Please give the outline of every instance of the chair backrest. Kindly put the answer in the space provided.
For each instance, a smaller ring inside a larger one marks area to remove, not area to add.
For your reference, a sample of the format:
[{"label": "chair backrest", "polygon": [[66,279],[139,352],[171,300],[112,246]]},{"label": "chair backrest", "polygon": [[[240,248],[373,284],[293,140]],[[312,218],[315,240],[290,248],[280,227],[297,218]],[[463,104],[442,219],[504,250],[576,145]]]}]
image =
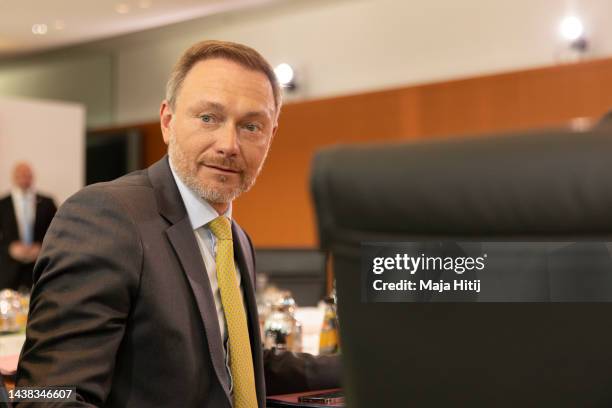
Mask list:
[{"label": "chair backrest", "polygon": [[612,364],[612,325],[608,324],[612,311],[612,303],[368,303],[362,302],[360,272],[361,241],[394,241],[527,240],[572,241],[588,239],[612,242],[612,130],[599,127],[587,132],[555,131],[501,136],[378,145],[338,146],[320,152],[314,160],[311,180],[322,248],[332,253],[337,286],[345,381],[349,407],[391,406],[518,406],[529,405],[582,406],[612,403],[609,387],[609,368]]},{"label": "chair backrest", "polygon": [[612,235],[612,139],[610,131],[596,130],[589,132],[554,132],[448,140],[420,143],[339,146],[321,151],[313,162],[312,186],[317,214],[321,246],[329,250],[335,245],[372,238],[389,237],[413,238],[430,237],[540,237],[551,238]]}]

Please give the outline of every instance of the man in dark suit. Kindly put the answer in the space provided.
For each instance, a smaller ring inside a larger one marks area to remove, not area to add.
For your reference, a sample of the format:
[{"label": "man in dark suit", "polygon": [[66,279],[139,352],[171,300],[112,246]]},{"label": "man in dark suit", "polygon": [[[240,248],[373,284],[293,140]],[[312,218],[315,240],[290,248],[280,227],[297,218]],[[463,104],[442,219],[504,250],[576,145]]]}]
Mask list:
[{"label": "man in dark suit", "polygon": [[608,110],[595,124],[595,129],[612,129],[612,110]]},{"label": "man in dark suit", "polygon": [[0,289],[6,288],[30,290],[32,283],[32,274],[34,263],[38,256],[43,239],[56,211],[56,207],[52,199],[35,192],[33,188],[33,171],[27,163],[18,163],[14,168],[12,177],[13,181],[12,193],[0,199]]},{"label": "man in dark suit", "polygon": [[[251,240],[231,217],[233,199],[250,188],[262,167],[276,129],[281,102],[278,83],[268,63],[257,52],[245,46],[228,42],[206,41],[193,46],[180,58],[168,82],[166,100],[161,104],[160,117],[164,140],[169,146],[168,155],[144,171],[133,173],[114,181],[90,186],[68,199],[54,219],[35,269],[35,282],[31,298],[27,337],[20,359],[16,386],[75,386],[80,406],[137,407],[265,407],[265,394],[338,386],[338,358],[272,351],[262,352],[255,298],[255,263]],[[274,208],[261,219],[274,216]]]}]

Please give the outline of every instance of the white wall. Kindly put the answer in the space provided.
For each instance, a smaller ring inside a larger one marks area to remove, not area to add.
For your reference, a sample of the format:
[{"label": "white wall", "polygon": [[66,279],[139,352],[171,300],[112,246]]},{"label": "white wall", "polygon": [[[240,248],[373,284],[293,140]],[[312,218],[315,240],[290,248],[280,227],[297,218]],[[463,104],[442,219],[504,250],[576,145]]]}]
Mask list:
[{"label": "white wall", "polygon": [[155,119],[168,73],[180,53],[193,42],[207,38],[225,39],[246,43],[258,49],[274,64],[285,61],[296,65],[303,75],[306,86],[298,97],[305,99],[325,97],[441,80],[555,64],[565,46],[558,33],[559,22],[566,14],[575,14],[583,18],[592,46],[590,57],[612,56],[612,0],[460,0],[310,0],[288,2],[260,9],[201,19],[142,35],[132,44],[121,46],[117,53],[116,119],[121,123],[140,122]]},{"label": "white wall", "polygon": [[84,144],[85,110],[82,105],[39,100],[15,99],[0,99],[0,194],[4,195],[11,189],[11,170],[16,161],[28,161],[35,171],[35,185],[40,192],[51,195],[58,205],[84,185],[84,160],[85,148]]}]

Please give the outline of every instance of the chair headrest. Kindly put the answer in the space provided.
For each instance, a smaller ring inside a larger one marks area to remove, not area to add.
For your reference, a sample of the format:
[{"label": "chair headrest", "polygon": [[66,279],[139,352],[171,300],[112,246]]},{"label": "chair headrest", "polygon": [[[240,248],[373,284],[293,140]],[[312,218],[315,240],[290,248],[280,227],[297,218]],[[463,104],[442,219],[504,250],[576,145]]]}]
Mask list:
[{"label": "chair headrest", "polygon": [[441,140],[433,142],[338,146],[320,151],[314,158],[311,183],[318,219],[321,244],[325,247],[333,235],[353,236],[361,240],[379,235],[409,237],[489,237],[534,236],[547,237],[612,235],[612,130],[598,127],[586,132],[554,131],[500,136]]}]

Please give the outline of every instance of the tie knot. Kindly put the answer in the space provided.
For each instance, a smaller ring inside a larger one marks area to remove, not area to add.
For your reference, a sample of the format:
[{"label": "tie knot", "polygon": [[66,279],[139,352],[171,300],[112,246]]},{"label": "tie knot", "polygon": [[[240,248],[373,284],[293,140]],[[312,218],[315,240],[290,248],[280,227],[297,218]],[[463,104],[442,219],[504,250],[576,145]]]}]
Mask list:
[{"label": "tie knot", "polygon": [[212,232],[216,237],[217,239],[222,240],[232,240],[232,236],[231,225],[230,220],[224,216],[219,216],[209,223],[209,227]]}]

